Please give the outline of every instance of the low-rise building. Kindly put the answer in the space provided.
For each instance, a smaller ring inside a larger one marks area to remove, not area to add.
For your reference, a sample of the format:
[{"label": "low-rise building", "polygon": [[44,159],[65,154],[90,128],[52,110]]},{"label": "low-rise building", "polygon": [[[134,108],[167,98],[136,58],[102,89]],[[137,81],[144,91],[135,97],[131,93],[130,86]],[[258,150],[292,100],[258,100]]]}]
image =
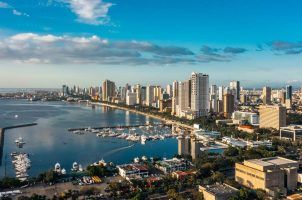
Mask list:
[{"label": "low-rise building", "polygon": [[246,141],[233,138],[225,136],[225,137],[222,138],[222,142],[234,147],[245,148],[247,147]]},{"label": "low-rise building", "polygon": [[177,179],[180,180],[181,180],[187,177],[195,174],[195,172],[191,172],[179,171],[174,171],[176,172],[172,172],[172,177]]},{"label": "low-rise building", "polygon": [[166,174],[169,173],[171,173],[177,171],[182,171],[187,169],[188,167],[187,161],[183,159],[173,158],[172,159],[164,160],[156,162],[155,167],[157,168]]},{"label": "low-rise building", "polygon": [[285,127],[281,127],[280,130],[280,139],[289,139],[287,140],[295,141],[302,138],[302,126],[300,125],[292,125]]},{"label": "low-rise building", "polygon": [[149,171],[147,167],[143,165],[137,164],[126,164],[122,165],[116,166],[119,171],[119,175],[123,177],[124,178],[130,178],[135,176],[148,177],[149,173]]},{"label": "low-rise building", "polygon": [[255,130],[253,126],[251,125],[239,125],[237,129],[240,131],[245,131],[243,132],[251,133],[251,134],[255,132]]},{"label": "low-rise building", "polygon": [[199,186],[199,192],[203,193],[204,200],[227,200],[232,197],[235,196],[238,191],[239,190],[226,184],[214,184],[216,185]]},{"label": "low-rise building", "polygon": [[272,147],[272,141],[268,140],[264,140],[260,141],[247,141],[247,148],[256,148],[260,146],[264,146],[270,148]]},{"label": "low-rise building", "polygon": [[289,190],[294,190],[297,186],[299,162],[280,157],[271,157],[269,158],[246,160],[242,163],[236,163],[235,168],[235,180],[240,184],[252,189],[260,189],[264,190],[273,196],[277,192],[285,193]]},{"label": "low-rise building", "polygon": [[250,112],[236,111],[232,114],[232,118],[235,122],[236,120],[240,123],[244,121],[245,121],[252,125],[258,125],[259,123],[259,115],[256,113]]}]

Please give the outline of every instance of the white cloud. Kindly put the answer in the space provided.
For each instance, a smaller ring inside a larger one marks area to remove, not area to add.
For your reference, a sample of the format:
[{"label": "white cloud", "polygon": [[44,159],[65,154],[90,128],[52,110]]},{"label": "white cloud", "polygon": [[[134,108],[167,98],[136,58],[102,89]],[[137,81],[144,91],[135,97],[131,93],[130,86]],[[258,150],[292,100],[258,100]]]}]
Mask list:
[{"label": "white cloud", "polygon": [[16,15],[21,16],[22,14],[22,13],[14,9],[12,10],[14,11],[12,11],[14,15]]},{"label": "white cloud", "polygon": [[2,2],[0,0],[0,8],[10,8],[12,7],[8,4],[4,2]]},{"label": "white cloud", "polygon": [[13,14],[17,16],[25,16],[29,17],[29,15],[25,13],[23,13],[15,9],[15,8],[8,4],[4,2],[1,2],[0,0],[0,8],[7,9],[13,10],[12,11],[12,15]]},{"label": "white cloud", "polygon": [[56,63],[54,64],[79,63],[108,64],[118,65],[123,64],[143,65],[152,64],[162,64],[185,63],[191,63],[195,61],[193,52],[186,48],[174,46],[162,46],[146,42],[128,41],[110,41],[97,36],[85,37],[76,37],[64,35],[60,36],[50,35],[41,35],[33,33],[21,33],[5,38],[0,39],[0,60],[4,60],[18,62],[35,64],[42,63],[40,64]]},{"label": "white cloud", "polygon": [[72,11],[72,12],[76,14],[78,18],[78,21],[89,24],[98,25],[106,23],[109,21],[108,13],[110,8],[113,4],[108,2],[104,2],[103,0],[63,0],[63,2],[67,3]]}]

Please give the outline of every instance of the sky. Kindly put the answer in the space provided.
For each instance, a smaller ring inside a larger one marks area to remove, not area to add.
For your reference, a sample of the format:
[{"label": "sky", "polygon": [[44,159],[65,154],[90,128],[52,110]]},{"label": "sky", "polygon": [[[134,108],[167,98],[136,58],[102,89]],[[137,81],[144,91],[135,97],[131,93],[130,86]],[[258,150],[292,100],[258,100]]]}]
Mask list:
[{"label": "sky", "polygon": [[164,85],[176,80],[180,81],[188,79],[192,71],[209,74],[211,83],[219,85],[227,85],[230,80],[240,80],[243,87],[260,87],[266,85],[274,87],[282,87],[287,84],[302,86],[302,27],[301,0],[142,0],[28,0],[24,1],[16,0],[0,0],[0,88],[59,88],[62,84],[77,85],[86,87],[100,85],[104,79],[110,79],[121,85],[128,83],[133,84],[155,84]]}]

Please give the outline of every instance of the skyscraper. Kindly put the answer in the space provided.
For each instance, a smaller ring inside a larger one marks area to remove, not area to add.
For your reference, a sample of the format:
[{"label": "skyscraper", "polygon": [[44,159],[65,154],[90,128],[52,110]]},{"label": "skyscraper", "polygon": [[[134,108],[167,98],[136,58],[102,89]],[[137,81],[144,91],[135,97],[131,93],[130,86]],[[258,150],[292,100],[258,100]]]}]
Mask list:
[{"label": "skyscraper", "polygon": [[178,88],[178,115],[180,115],[179,113],[181,113],[183,111],[189,110],[189,109],[191,105],[191,80],[186,80],[188,81],[179,82]]},{"label": "skyscraper", "polygon": [[110,97],[111,98],[115,96],[115,83],[109,80],[105,80],[103,83],[102,89],[103,87],[102,96],[102,100],[105,101],[110,101]]},{"label": "skyscraper", "polygon": [[230,84],[230,88],[235,90],[236,91],[235,94],[235,98],[239,103],[240,99],[240,82],[238,81],[231,81]]},{"label": "skyscraper", "polygon": [[141,85],[140,84],[136,84],[134,87],[134,93],[136,93],[136,104],[141,104]]},{"label": "skyscraper", "polygon": [[150,86],[150,85],[146,87],[146,105],[148,106],[152,106],[152,105],[154,102],[154,90],[155,86]]},{"label": "skyscraper", "polygon": [[170,96],[168,97],[172,97],[172,93],[173,89],[172,91],[172,85],[168,84],[166,87],[166,93]]},{"label": "skyscraper", "polygon": [[286,88],[286,107],[287,109],[291,109],[292,107],[292,87],[291,85],[287,85]]},{"label": "skyscraper", "polygon": [[221,85],[218,89],[218,99],[221,101],[223,101],[224,89],[223,85],[222,87]]},{"label": "skyscraper", "polygon": [[286,99],[292,99],[292,86],[291,85],[287,85],[286,88]]},{"label": "skyscraper", "polygon": [[266,86],[264,87],[263,88],[262,96],[263,98],[263,104],[268,105],[266,104],[271,104],[271,88]]},{"label": "skyscraper", "polygon": [[224,115],[226,118],[230,118],[232,114],[234,111],[234,109],[235,99],[233,94],[227,94],[229,93],[225,94],[224,93],[223,108]]},{"label": "skyscraper", "polygon": [[172,85],[172,110],[171,114],[174,115],[176,114],[176,108],[178,104],[178,82],[176,81],[174,81]]},{"label": "skyscraper", "polygon": [[194,71],[191,75],[191,109],[195,116],[195,117],[206,116],[208,115],[209,111],[209,76],[205,74],[199,73],[194,73]]}]

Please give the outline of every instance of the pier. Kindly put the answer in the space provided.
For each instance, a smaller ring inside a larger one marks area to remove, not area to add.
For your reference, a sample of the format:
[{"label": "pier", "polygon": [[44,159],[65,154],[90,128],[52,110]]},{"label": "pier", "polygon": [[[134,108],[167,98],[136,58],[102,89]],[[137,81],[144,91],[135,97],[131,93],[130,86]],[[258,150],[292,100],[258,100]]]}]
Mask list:
[{"label": "pier", "polygon": [[37,125],[37,123],[25,123],[27,124],[22,124],[16,125],[0,128],[0,166],[2,166],[3,151],[4,145],[5,130],[13,129],[15,128],[19,128],[33,126]]},{"label": "pier", "polygon": [[[68,131],[83,131],[87,129],[96,129],[94,130],[108,129],[124,128],[125,129],[130,128],[134,128],[144,126],[149,126],[154,124],[143,124],[141,125],[127,125],[115,126],[111,126],[95,127],[86,127],[82,128],[84,127],[80,128],[69,128]],[[155,125],[167,126],[169,125],[163,124],[159,123],[161,124],[157,124]]]}]

